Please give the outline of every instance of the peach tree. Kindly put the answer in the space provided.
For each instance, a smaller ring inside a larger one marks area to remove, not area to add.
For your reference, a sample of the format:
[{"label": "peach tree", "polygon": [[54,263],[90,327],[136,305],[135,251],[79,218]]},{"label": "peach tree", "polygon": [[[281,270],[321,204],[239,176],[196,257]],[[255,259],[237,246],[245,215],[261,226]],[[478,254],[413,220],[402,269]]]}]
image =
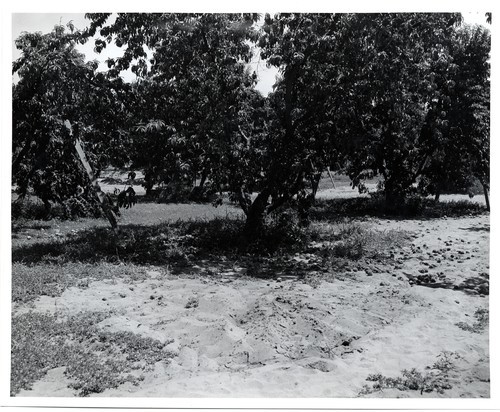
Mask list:
[{"label": "peach tree", "polygon": [[[110,163],[121,165],[127,160],[127,132],[125,126],[129,120],[129,111],[126,106],[129,99],[129,87],[118,79],[109,81],[104,74],[96,72],[98,62],[86,62],[83,55],[75,49],[81,37],[79,32],[67,32],[63,26],[56,26],[51,33],[23,33],[16,41],[16,46],[21,52],[21,57],[13,63],[13,70],[20,78],[13,86],[13,156],[12,169],[13,183],[20,198],[32,193],[43,201],[49,216],[52,203],[64,204],[68,215],[99,214],[100,210],[89,186],[89,180],[75,153],[74,139],[77,135],[83,143],[90,163],[97,174]],[[75,133],[72,137],[63,123],[68,120],[72,123]]]}]

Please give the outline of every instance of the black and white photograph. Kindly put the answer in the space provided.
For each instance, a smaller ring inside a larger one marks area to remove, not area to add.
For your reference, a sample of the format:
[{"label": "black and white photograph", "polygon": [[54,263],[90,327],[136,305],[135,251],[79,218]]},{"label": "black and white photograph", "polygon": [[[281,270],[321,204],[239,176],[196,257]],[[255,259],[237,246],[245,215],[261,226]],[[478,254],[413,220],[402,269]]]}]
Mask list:
[{"label": "black and white photograph", "polygon": [[11,136],[1,136],[10,164],[2,165],[11,193],[2,192],[10,205],[9,244],[2,251],[2,285],[7,286],[10,338],[2,352],[8,352],[8,396],[13,399],[42,398],[202,398],[491,399],[490,280],[490,178],[491,33],[496,14],[489,10],[345,12],[240,12],[198,11],[90,12],[11,13],[10,108]]}]

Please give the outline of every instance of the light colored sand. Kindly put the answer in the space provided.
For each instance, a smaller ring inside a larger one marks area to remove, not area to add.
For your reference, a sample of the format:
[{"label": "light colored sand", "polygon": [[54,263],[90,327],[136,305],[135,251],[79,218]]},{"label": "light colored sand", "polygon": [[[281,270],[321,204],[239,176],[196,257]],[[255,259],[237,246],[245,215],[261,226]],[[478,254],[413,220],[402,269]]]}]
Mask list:
[{"label": "light colored sand", "polygon": [[[57,298],[43,296],[35,303],[35,310],[66,315],[86,311],[114,310],[115,315],[99,324],[102,328],[112,331],[125,330],[164,341],[173,339],[168,348],[177,355],[169,364],[158,361],[153,372],[144,372],[145,380],[137,387],[127,383],[116,389],[108,390],[96,396],[209,397],[357,397],[369,374],[379,373],[396,378],[403,369],[421,369],[434,363],[442,351],[453,351],[460,355],[452,380],[453,388],[442,395],[433,392],[422,396],[459,397],[489,397],[489,358],[488,329],[481,333],[472,333],[456,326],[457,322],[474,323],[474,312],[479,308],[488,308],[488,295],[476,293],[474,280],[487,281],[488,263],[489,216],[471,218],[418,221],[372,220],[362,223],[378,230],[399,228],[415,232],[418,237],[401,254],[401,262],[390,266],[379,264],[371,277],[362,270],[321,282],[316,288],[293,279],[281,281],[253,279],[229,273],[219,277],[203,277],[186,274],[176,276],[160,270],[150,271],[148,280],[133,284],[120,281],[95,281],[86,289],[70,288]],[[73,396],[72,391],[64,389],[66,383],[62,368],[58,368],[36,383],[31,391],[23,391],[18,396]],[[438,274],[443,271],[447,280],[446,288],[411,285],[409,280],[423,274]],[[375,397],[421,397],[420,392],[385,390],[368,395]],[[18,306],[15,313],[27,311],[28,307]],[[186,308],[189,301],[198,303]]]}]

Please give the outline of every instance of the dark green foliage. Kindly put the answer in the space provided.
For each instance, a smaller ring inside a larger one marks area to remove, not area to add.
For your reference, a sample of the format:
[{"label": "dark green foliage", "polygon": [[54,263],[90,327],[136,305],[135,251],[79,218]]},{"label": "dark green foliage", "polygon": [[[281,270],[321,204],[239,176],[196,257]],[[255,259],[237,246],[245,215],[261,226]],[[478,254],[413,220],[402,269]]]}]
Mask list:
[{"label": "dark green foliage", "polygon": [[[243,184],[255,185],[262,160],[261,156],[259,131],[264,125],[264,98],[254,90],[257,74],[249,72],[246,65],[253,56],[249,41],[254,41],[257,35],[253,24],[258,16],[254,14],[152,14],[118,13],[116,21],[99,29],[103,39],[99,39],[95,46],[103,46],[116,34],[116,43],[125,50],[123,56],[109,61],[110,76],[117,76],[121,70],[130,67],[140,77],[134,86],[137,127],[133,130],[133,152],[131,159],[135,167],[144,169],[146,190],[149,195],[154,185],[162,185],[161,201],[198,200],[206,198],[221,189],[239,192]],[[103,14],[88,14],[93,28],[104,25]],[[148,46],[154,54],[149,70],[146,65],[144,45]]]},{"label": "dark green foliage", "polygon": [[[320,174],[328,167],[348,173],[353,185],[363,189],[365,178],[382,175],[386,212],[410,215],[423,213],[414,185],[420,181],[420,192],[440,194],[445,186],[469,187],[472,176],[479,180],[487,197],[489,186],[489,69],[490,35],[487,29],[463,25],[460,13],[432,13],[322,14],[280,13],[266,16],[259,30],[256,25],[258,14],[119,13],[111,23],[107,13],[90,13],[90,27],[83,32],[67,34],[61,26],[49,35],[25,34],[17,42],[24,56],[13,65],[21,80],[14,87],[14,179],[22,196],[32,188],[49,211],[51,202],[66,203],[68,217],[89,212],[75,196],[78,185],[85,189],[81,195],[89,203],[94,202],[85,176],[73,154],[72,140],[63,126],[65,119],[73,122],[75,135],[82,139],[93,167],[98,171],[110,163],[123,165],[128,161],[145,172],[144,185],[149,196],[158,185],[163,201],[210,200],[219,205],[224,191],[241,207],[247,218],[244,230],[247,244],[262,236],[266,218],[278,209],[294,203],[304,222],[315,197]],[[97,74],[95,62],[85,63],[73,46],[99,32],[95,45],[98,52],[111,42],[123,48],[123,56],[107,60],[109,72]],[[249,71],[247,64],[254,57],[251,45],[259,45],[260,57],[280,70],[272,93],[266,98],[256,91],[257,74]],[[130,68],[139,77],[131,86],[120,81],[120,71]],[[144,45],[153,51],[149,60]]]},{"label": "dark green foliage", "polygon": [[489,186],[490,82],[490,56],[491,40],[489,30],[481,26],[476,26],[464,26],[455,30],[448,42],[449,52],[452,58],[450,64],[435,69],[435,77],[439,83],[440,97],[433,110],[440,112],[442,125],[429,124],[428,128],[434,128],[438,136],[433,142],[425,142],[432,151],[428,162],[421,173],[426,177],[421,183],[420,187],[433,194],[445,193],[446,187],[452,185],[462,191],[468,191],[474,184],[474,180],[479,180],[486,190]]},{"label": "dark green foliage", "polygon": [[[66,33],[63,26],[57,26],[50,34],[24,33],[16,40],[16,46],[22,53],[21,57],[13,63],[13,72],[18,74],[19,80],[13,87],[13,160],[12,164],[13,182],[19,195],[23,198],[32,192],[41,199],[45,206],[45,217],[51,217],[51,203],[63,205],[65,218],[82,215],[95,215],[97,200],[89,186],[90,181],[75,152],[75,137],[81,138],[89,161],[97,175],[106,165],[123,163],[126,156],[124,138],[128,114],[123,104],[129,87],[120,80],[108,81],[103,73],[97,73],[97,62],[85,62],[84,56],[75,49],[78,33]],[[64,121],[71,121],[74,135],[69,134]]]},{"label": "dark green foliage", "polygon": [[13,220],[18,221],[21,219],[34,220],[41,220],[47,218],[47,211],[45,205],[37,198],[28,197],[24,199],[20,198],[18,200],[11,203],[11,216]]},{"label": "dark green foliage", "polygon": [[103,212],[100,206],[92,195],[90,202],[85,196],[73,196],[53,206],[48,210],[45,204],[38,198],[30,196],[21,197],[12,203],[11,216],[13,220],[27,219],[30,220],[45,220],[49,218],[70,219],[76,219],[82,217],[93,217],[97,218],[103,216]]},{"label": "dark green foliage", "polygon": [[[141,364],[152,365],[159,361],[166,361],[173,356],[162,349],[166,345],[154,339],[141,337],[130,332],[121,332],[111,333],[100,330],[97,324],[111,315],[104,313],[88,313],[76,315],[62,321],[51,315],[30,312],[14,317],[12,321],[12,357],[11,394],[14,395],[22,389],[30,389],[33,383],[43,377],[48,370],[66,365],[65,375],[74,382],[69,386],[79,391],[79,396],[86,396],[93,393],[99,393],[109,388],[114,388],[128,381],[138,385],[141,378],[129,374]],[[103,362],[102,357],[106,353],[107,359]]]},{"label": "dark green foliage", "polygon": [[161,203],[182,203],[187,202],[210,203],[214,203],[218,197],[211,187],[203,186],[195,186],[193,187],[185,181],[178,181],[174,180],[162,188],[158,190],[158,194],[156,196],[156,200]]},{"label": "dark green foliage", "polygon": [[354,96],[350,100],[353,112],[350,117],[352,124],[346,126],[351,130],[346,134],[347,170],[355,185],[361,185],[366,177],[378,173],[384,177],[384,191],[388,207],[399,208],[407,195],[411,194],[412,185],[420,174],[429,152],[426,141],[434,139],[439,131],[438,118],[428,134],[425,126],[434,101],[441,92],[434,74],[435,66],[446,66],[451,59],[448,49],[444,47],[460,21],[460,15],[441,13],[394,13],[396,14],[355,15],[348,22],[351,31],[364,34],[348,38],[345,47],[353,73],[345,78],[343,86],[348,94]]}]

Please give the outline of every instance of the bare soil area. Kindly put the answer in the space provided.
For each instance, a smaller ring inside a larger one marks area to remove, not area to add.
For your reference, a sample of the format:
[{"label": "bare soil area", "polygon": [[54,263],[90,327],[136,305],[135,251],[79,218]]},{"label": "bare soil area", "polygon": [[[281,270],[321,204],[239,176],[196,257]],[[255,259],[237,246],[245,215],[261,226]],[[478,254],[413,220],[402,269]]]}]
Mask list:
[{"label": "bare soil area", "polygon": [[[161,342],[166,357],[133,370],[141,378],[137,381],[128,381],[90,396],[166,397],[488,397],[490,392],[488,327],[489,287],[489,215],[456,219],[404,220],[364,219],[360,224],[379,232],[400,229],[413,233],[412,242],[393,252],[390,260],[354,260],[329,273],[319,273],[303,278],[292,275],[259,279],[242,266],[204,268],[188,267],[181,271],[174,271],[167,267],[145,267],[141,277],[90,278],[76,286],[67,287],[59,296],[41,296],[33,302],[13,303],[13,318],[29,313],[48,313],[62,319],[83,313],[99,312],[107,315],[97,325],[99,330],[111,332],[129,332]],[[80,394],[66,373],[66,365],[49,370],[27,390],[21,390],[16,396],[75,396]],[[314,264],[312,254],[299,253],[292,258],[298,264]],[[322,248],[322,244],[313,244],[311,248]]]}]

